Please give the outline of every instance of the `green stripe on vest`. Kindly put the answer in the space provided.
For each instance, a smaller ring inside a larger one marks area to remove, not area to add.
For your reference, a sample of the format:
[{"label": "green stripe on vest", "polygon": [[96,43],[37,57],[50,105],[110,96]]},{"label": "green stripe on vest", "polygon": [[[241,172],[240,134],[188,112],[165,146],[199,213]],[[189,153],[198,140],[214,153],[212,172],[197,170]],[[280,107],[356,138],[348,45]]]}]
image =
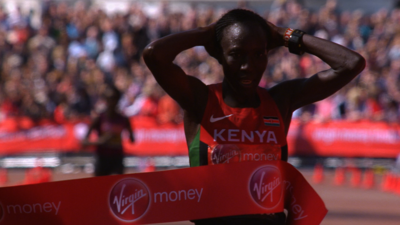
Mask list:
[{"label": "green stripe on vest", "polygon": [[189,148],[189,153],[190,167],[200,166],[200,129],[199,129],[194,139],[190,145]]}]

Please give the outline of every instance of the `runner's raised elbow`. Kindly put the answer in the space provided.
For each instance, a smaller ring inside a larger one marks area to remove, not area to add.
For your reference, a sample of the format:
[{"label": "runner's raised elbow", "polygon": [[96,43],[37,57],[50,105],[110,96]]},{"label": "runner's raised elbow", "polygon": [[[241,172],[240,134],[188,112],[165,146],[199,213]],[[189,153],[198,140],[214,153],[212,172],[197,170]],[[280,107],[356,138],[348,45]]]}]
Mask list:
[{"label": "runner's raised elbow", "polygon": [[151,44],[147,45],[143,51],[142,55],[144,60],[146,63],[147,65],[150,62],[156,61],[156,55],[157,55],[155,51],[154,45],[153,43],[149,43]]},{"label": "runner's raised elbow", "polygon": [[170,64],[174,61],[174,56],[171,56],[171,55],[166,48],[164,44],[159,43],[155,41],[146,46],[143,52],[143,58],[145,62],[148,66],[155,65],[159,66],[162,65]]},{"label": "runner's raised elbow", "polygon": [[366,65],[366,62],[364,58],[360,54],[356,53],[357,54],[353,54],[351,58],[350,56],[347,60],[346,66],[345,66],[344,70],[352,74],[357,75],[363,71]]}]

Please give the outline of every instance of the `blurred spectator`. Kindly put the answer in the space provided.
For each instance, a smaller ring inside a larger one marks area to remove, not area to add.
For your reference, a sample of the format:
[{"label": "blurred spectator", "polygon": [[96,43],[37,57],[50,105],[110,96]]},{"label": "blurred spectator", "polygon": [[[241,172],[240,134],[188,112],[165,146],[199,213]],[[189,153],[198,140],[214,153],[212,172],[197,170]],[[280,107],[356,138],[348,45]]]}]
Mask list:
[{"label": "blurred spectator", "polygon": [[31,51],[40,50],[38,49],[44,50],[47,52],[49,52],[54,48],[56,43],[54,39],[48,35],[48,26],[47,28],[44,24],[43,26],[39,28],[36,35],[29,39],[28,46],[28,50]]},{"label": "blurred spectator", "polygon": [[[161,3],[150,10],[138,2],[131,5],[125,13],[108,14],[97,7],[81,2],[75,3],[44,1],[42,6],[41,25],[36,29],[32,27],[32,12],[23,14],[19,8],[11,12],[0,10],[0,122],[15,117],[31,118],[23,127],[38,125],[44,119],[60,123],[72,120],[87,118],[102,108],[101,97],[107,82],[113,83],[124,94],[118,108],[128,116],[142,116],[151,117],[159,123],[181,123],[181,112],[176,103],[163,93],[141,60],[141,51],[151,41],[175,32],[209,24],[227,9],[218,9],[214,7],[197,7],[189,5],[183,10],[171,10],[168,3]],[[360,76],[330,98],[298,110],[293,115],[307,121],[313,119],[320,121],[340,120],[361,120],[386,121],[392,123],[400,123],[400,9],[377,9],[374,13],[366,14],[359,10],[351,11],[340,9],[336,0],[327,0],[325,5],[318,10],[311,10],[301,5],[301,1],[274,1],[270,9],[264,13],[266,19],[278,25],[302,29],[308,33],[330,40],[359,52],[368,62],[367,67]],[[306,54],[300,57],[289,53],[286,49],[278,49],[271,52],[266,72],[259,85],[268,88],[287,79],[309,76],[327,67],[320,59]],[[210,57],[203,48],[200,47],[183,52],[174,59],[186,72],[200,79],[206,84],[218,82],[222,79],[221,68],[216,60]]]},{"label": "blurred spectator", "polygon": [[[134,142],[134,136],[129,119],[122,115],[118,110],[117,106],[121,96],[121,94],[115,86],[111,85],[105,89],[103,98],[104,102],[104,108],[97,116],[93,118],[86,136],[82,142],[83,146],[92,145],[96,147],[95,154],[96,152],[95,176],[102,176],[114,174],[124,174],[124,166],[123,162],[124,154],[122,144],[122,138],[123,132],[127,131],[131,142]],[[92,132],[97,132],[98,138],[94,141],[89,139]]]}]

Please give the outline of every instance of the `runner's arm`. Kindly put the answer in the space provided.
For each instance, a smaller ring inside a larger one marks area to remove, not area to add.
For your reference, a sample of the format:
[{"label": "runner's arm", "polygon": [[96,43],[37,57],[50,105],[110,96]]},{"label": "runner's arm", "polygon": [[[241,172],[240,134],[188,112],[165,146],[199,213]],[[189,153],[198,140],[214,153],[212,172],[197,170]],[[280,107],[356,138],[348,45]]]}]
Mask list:
[{"label": "runner's arm", "polygon": [[99,127],[100,123],[100,117],[96,117],[96,118],[92,120],[92,122],[89,126],[88,132],[87,133],[85,137],[81,142],[82,145],[85,146],[91,146],[89,145],[95,146],[102,145],[106,143],[113,137],[113,133],[109,131],[107,132],[102,133],[102,135],[98,134],[98,137],[96,141],[91,141],[90,139],[90,135],[92,131]]},{"label": "runner's arm", "polygon": [[93,119],[89,125],[89,127],[85,137],[81,142],[82,145],[85,146],[93,145],[93,142],[89,140],[91,132],[96,128],[94,127],[98,127],[100,120],[100,119],[101,118],[97,117]]},{"label": "runner's arm", "polygon": [[[331,67],[330,69],[318,72],[318,73],[308,78],[291,80],[278,85],[271,89],[272,92],[279,90],[286,92],[290,106],[290,111],[292,112],[297,109],[308,104],[321,100],[333,94],[347,84],[363,70],[365,66],[365,59],[359,54],[347,48],[329,41],[305,34],[302,39],[305,52],[317,56]],[[285,30],[285,28],[278,28],[282,38]]]},{"label": "runner's arm", "polygon": [[150,43],[145,49],[143,53],[143,57],[146,64],[160,85],[173,99],[177,101],[184,110],[196,113],[200,111],[205,103],[208,91],[206,85],[196,78],[186,75],[184,71],[172,62],[179,53],[187,49],[197,46],[205,46],[214,41],[214,37],[215,33],[213,25],[207,27],[194,29],[192,30],[170,35]]}]

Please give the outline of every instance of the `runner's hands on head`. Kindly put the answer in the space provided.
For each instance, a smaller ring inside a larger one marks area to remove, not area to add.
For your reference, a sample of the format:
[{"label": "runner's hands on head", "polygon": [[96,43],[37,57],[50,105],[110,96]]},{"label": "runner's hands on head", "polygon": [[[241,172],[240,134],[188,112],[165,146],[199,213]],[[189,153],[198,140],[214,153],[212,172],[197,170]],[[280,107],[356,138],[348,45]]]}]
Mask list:
[{"label": "runner's hands on head", "polygon": [[[275,26],[275,25],[268,21],[267,22],[267,23],[270,29],[271,34],[269,38],[268,39],[268,45],[266,49],[271,50],[277,47],[284,46],[284,34],[287,28]],[[208,33],[208,37],[205,41],[205,42],[204,46],[209,55],[213,57],[218,60],[219,56],[219,54],[215,34],[215,27],[216,23],[213,23],[203,28],[206,33]]]},{"label": "runner's hands on head", "polygon": [[271,35],[268,39],[269,42],[268,43],[267,49],[269,50],[273,49],[277,47],[284,46],[284,34],[286,30],[286,28],[282,27],[275,26],[275,25],[268,21],[267,22],[267,23],[270,29]]},{"label": "runner's hands on head", "polygon": [[207,37],[208,37],[207,40],[205,40],[204,46],[208,54],[218,60],[219,56],[217,44],[216,40],[216,36],[215,27],[216,23],[213,23],[205,27],[203,27],[204,31],[208,34]]}]

